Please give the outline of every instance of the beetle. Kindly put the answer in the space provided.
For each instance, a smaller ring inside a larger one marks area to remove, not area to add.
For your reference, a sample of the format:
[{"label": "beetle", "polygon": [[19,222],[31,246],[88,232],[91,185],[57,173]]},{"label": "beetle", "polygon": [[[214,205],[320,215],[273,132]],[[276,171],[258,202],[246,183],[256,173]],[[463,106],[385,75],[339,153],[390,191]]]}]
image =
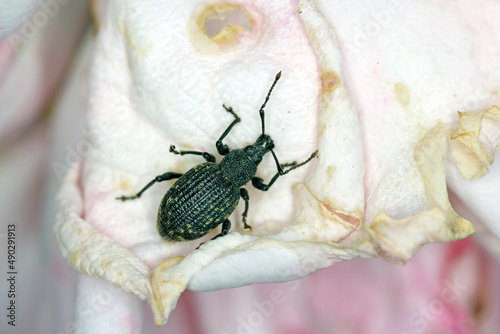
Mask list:
[{"label": "beetle", "polygon": [[[200,155],[207,161],[192,168],[184,174],[173,172],[167,172],[157,176],[133,196],[123,196],[115,198],[122,201],[138,199],[142,194],[154,184],[173,179],[178,179],[169,189],[163,198],[159,207],[157,219],[157,229],[162,238],[171,241],[186,241],[200,238],[222,224],[221,232],[215,236],[212,240],[227,234],[230,228],[231,224],[228,218],[237,207],[240,197],[245,201],[245,208],[241,218],[245,229],[252,229],[247,223],[247,216],[249,205],[249,195],[247,190],[241,186],[251,181],[253,186],[259,190],[266,191],[274,184],[278,177],[306,164],[316,156],[318,151],[313,152],[309,158],[300,164],[296,162],[280,164],[276,155],[273,150],[274,146],[272,138],[265,134],[265,124],[264,109],[270,97],[272,91],[281,76],[281,70],[276,76],[259,111],[261,120],[262,132],[254,143],[243,148],[230,150],[228,146],[222,142],[232,129],[241,119],[233,109],[223,104],[223,108],[235,118],[215,144],[218,153],[224,157],[220,163],[216,163],[215,156],[207,152],[193,151],[177,151],[174,145],[170,145],[170,152],[179,155]],[[267,185],[261,177],[256,177],[257,168],[267,152],[271,152],[277,167],[277,172]],[[284,170],[285,166],[291,168]]]}]

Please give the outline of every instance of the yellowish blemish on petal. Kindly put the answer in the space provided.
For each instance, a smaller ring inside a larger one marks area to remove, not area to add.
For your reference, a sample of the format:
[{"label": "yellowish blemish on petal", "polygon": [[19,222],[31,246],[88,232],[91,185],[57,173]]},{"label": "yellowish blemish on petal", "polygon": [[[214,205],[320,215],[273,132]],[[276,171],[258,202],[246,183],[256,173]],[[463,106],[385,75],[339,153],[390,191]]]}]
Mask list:
[{"label": "yellowish blemish on petal", "polygon": [[128,180],[124,180],[122,179],[119,184],[119,188],[122,190],[131,190],[132,187],[131,186],[130,182]]},{"label": "yellowish blemish on petal", "polygon": [[139,41],[135,39],[131,36],[125,23],[121,21],[120,23],[119,21],[119,27],[127,43],[132,50],[136,52],[136,54],[144,57],[148,55],[149,50],[151,49],[151,44],[143,45],[140,44],[144,42],[143,41]]},{"label": "yellowish blemish on petal", "polygon": [[334,175],[336,171],[336,167],[334,166],[328,166],[327,169],[327,176],[329,181],[331,181],[332,180]]},{"label": "yellowish blemish on petal", "polygon": [[398,100],[403,107],[407,106],[410,102],[410,93],[407,87],[403,84],[399,82],[394,85],[394,90],[396,94],[396,96]]}]

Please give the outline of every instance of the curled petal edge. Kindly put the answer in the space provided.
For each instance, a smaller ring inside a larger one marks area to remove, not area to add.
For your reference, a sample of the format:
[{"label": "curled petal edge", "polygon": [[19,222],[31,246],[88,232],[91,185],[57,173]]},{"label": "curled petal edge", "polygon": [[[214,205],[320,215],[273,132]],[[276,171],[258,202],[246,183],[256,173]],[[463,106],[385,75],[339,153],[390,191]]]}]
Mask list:
[{"label": "curled petal edge", "polygon": [[110,282],[123,290],[134,294],[143,300],[154,301],[152,288],[150,282],[151,273],[147,266],[134,255],[131,251],[117,243],[112,239],[99,231],[82,218],[83,204],[84,200],[79,185],[79,180],[82,162],[78,161],[69,171],[64,180],[56,199],[57,213],[54,229],[55,238],[60,252],[67,262],[77,270],[95,278],[101,278]]},{"label": "curled petal edge", "polygon": [[472,180],[480,178],[488,172],[494,160],[494,154],[500,150],[500,110],[496,105],[488,109],[469,112],[459,112],[459,123],[457,128],[451,136],[449,157],[460,172],[463,178],[467,180]]}]

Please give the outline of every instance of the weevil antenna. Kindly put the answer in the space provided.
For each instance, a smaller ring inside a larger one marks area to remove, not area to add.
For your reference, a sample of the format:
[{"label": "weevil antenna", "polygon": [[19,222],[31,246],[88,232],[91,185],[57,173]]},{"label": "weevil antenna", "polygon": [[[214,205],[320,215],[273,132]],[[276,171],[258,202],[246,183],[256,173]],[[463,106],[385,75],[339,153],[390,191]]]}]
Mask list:
[{"label": "weevil antenna", "polygon": [[278,72],[272,85],[267,95],[263,104],[259,110],[260,118],[261,118],[262,130],[262,134],[265,134],[265,124],[264,109],[270,97],[272,91],[278,80],[279,80],[281,76],[281,72],[282,71]]}]

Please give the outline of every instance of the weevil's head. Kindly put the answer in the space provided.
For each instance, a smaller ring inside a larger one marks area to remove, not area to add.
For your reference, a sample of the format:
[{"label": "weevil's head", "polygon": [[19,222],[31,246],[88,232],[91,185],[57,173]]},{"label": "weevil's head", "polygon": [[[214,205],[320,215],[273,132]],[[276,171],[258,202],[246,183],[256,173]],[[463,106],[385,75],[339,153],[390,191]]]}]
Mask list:
[{"label": "weevil's head", "polygon": [[254,144],[246,146],[243,150],[249,159],[257,166],[261,162],[264,155],[269,152],[274,148],[274,143],[270,136],[265,134],[261,134],[258,138]]}]

